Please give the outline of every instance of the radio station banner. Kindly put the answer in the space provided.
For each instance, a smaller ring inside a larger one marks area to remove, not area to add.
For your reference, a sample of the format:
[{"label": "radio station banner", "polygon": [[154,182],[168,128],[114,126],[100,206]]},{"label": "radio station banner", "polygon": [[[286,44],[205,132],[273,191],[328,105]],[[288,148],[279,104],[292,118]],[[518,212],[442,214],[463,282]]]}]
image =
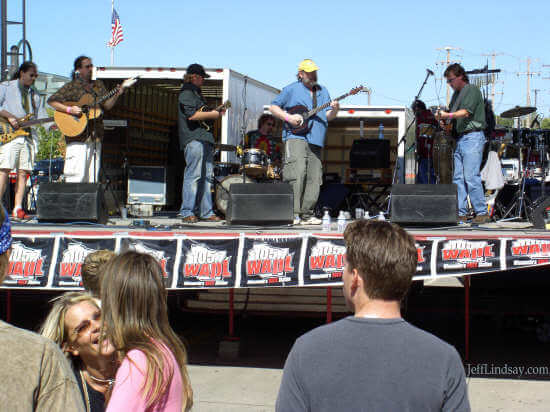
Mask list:
[{"label": "radio station banner", "polygon": [[239,237],[231,238],[206,239],[202,238],[188,238],[182,239],[181,254],[181,261],[177,273],[178,273],[177,288],[215,288],[219,287],[230,288],[235,287],[236,283],[237,264],[239,241]]},{"label": "radio station banner", "polygon": [[162,268],[165,287],[169,288],[172,284],[175,271],[174,269],[177,251],[177,242],[172,239],[137,238],[133,237],[122,240],[121,251],[132,250],[137,252],[151,255],[157,260]]},{"label": "radio station banner", "polygon": [[8,273],[3,285],[6,287],[46,287],[51,266],[55,239],[43,237],[28,238],[22,237],[13,237],[12,246],[10,255]]},{"label": "radio station banner", "polygon": [[260,237],[252,236],[244,238],[244,244],[241,269],[241,287],[280,286],[297,286],[298,282],[299,268],[301,256],[302,236],[290,237],[285,236],[277,237]]},{"label": "radio station banner", "polygon": [[112,238],[77,238],[61,237],[59,240],[59,247],[56,259],[57,264],[52,283],[52,287],[69,288],[78,288],[82,286],[81,273],[81,267],[87,255],[95,251],[103,249],[115,250],[115,240]]},{"label": "radio station banner", "polygon": [[342,237],[335,238],[310,236],[307,240],[307,246],[304,265],[304,285],[315,285],[336,283],[341,284],[343,275],[345,252],[345,245]]},{"label": "radio station banner", "polygon": [[431,275],[432,249],[433,241],[425,240],[417,240],[415,243],[417,250],[418,260],[416,272],[413,279],[420,279],[429,278]]},{"label": "radio station banner", "polygon": [[501,240],[497,239],[449,239],[439,241],[437,247],[436,270],[436,276],[458,276],[470,274],[497,271],[505,268],[501,268]]},{"label": "radio station banner", "polygon": [[511,269],[529,266],[548,264],[550,263],[550,239],[521,238],[519,239],[508,240],[506,247],[507,268]]}]

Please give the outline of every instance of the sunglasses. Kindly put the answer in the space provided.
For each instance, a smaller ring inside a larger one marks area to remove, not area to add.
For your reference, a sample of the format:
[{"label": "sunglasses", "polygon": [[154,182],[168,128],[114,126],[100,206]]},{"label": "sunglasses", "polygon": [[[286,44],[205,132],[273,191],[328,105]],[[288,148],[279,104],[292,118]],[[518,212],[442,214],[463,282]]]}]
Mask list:
[{"label": "sunglasses", "polygon": [[453,81],[458,77],[453,77],[455,78],[449,79],[447,81],[448,84],[452,83],[452,81]]},{"label": "sunglasses", "polygon": [[274,126],[274,123],[266,123],[267,126]]},{"label": "sunglasses", "polygon": [[92,64],[88,64],[90,65],[83,66],[84,68],[89,69],[93,67],[95,65]]}]

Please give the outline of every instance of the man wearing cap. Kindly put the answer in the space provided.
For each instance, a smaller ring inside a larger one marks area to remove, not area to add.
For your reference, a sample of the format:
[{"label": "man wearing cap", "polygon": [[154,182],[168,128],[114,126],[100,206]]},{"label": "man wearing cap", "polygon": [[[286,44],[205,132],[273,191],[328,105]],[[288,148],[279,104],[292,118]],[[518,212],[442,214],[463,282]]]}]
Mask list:
[{"label": "man wearing cap", "polygon": [[[317,76],[318,66],[310,59],[305,59],[298,66],[297,81],[283,88],[282,92],[273,100],[270,110],[273,115],[286,123],[283,132],[284,151],[283,180],[293,186],[295,224],[321,224],[321,220],[314,216],[313,209],[317,201],[322,180],[322,169],[321,152],[324,145],[326,131],[329,121],[335,118],[339,109],[339,104],[335,101],[331,101],[329,93],[325,87],[317,84]],[[326,110],[322,110],[310,119],[305,134],[294,132],[292,129],[302,124],[302,117],[297,114],[291,114],[287,111],[298,105],[306,106],[309,110],[330,102],[330,106]]]},{"label": "man wearing cap", "polygon": [[225,112],[215,110],[203,111],[199,110],[207,105],[199,88],[203,85],[204,79],[210,77],[201,65],[196,63],[189,66],[183,79],[183,83],[178,100],[178,123],[180,147],[184,152],[186,162],[182,192],[182,202],[178,216],[182,217],[183,223],[196,223],[199,219],[214,222],[222,220],[213,213],[211,188],[213,177],[214,138],[211,132],[204,127],[203,121],[219,119]]},{"label": "man wearing cap", "polygon": [[343,295],[353,315],[327,325],[316,328],[297,339],[287,358],[276,403],[276,412],[299,411],[424,411],[470,411],[464,367],[455,347],[405,321],[401,316],[400,305],[410,286],[417,267],[418,254],[413,237],[397,225],[381,221],[357,220],[346,227],[344,238],[346,246],[345,264],[343,272]]}]

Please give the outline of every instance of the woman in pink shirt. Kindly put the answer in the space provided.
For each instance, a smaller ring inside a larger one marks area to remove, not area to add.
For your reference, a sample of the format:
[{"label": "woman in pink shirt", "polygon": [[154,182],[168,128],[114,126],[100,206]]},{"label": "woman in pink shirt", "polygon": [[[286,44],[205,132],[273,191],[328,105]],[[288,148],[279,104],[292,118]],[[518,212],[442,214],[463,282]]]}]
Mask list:
[{"label": "woman in pink shirt", "polygon": [[163,281],[163,272],[158,262],[149,255],[132,252],[127,252],[113,258],[106,264],[101,289],[101,295],[103,318],[102,330],[104,337],[109,339],[118,351],[122,363],[116,374],[116,379],[112,394],[108,402],[107,411],[161,411],[180,412],[189,410],[192,405],[192,391],[186,367],[187,358],[185,348],[168,323],[167,296]]}]

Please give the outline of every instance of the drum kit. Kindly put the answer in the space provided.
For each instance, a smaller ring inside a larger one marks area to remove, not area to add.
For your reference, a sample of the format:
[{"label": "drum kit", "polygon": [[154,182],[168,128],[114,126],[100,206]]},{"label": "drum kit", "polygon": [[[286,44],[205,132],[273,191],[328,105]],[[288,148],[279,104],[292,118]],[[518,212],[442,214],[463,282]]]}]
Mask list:
[{"label": "drum kit", "polygon": [[512,129],[497,131],[496,135],[492,141],[494,146],[498,146],[498,154],[500,158],[505,182],[514,193],[512,198],[505,202],[497,198],[496,209],[502,221],[522,219],[530,219],[530,215],[538,203],[525,194],[527,180],[530,184],[543,185],[550,180],[549,154],[550,144],[550,130],[525,128],[519,128],[519,118],[537,111],[535,107],[523,107],[517,106],[500,114],[501,118],[516,118],[517,127]]},{"label": "drum kit", "polygon": [[215,203],[218,211],[225,215],[228,206],[230,186],[234,183],[275,183],[281,180],[281,171],[279,166],[271,164],[269,157],[265,151],[257,148],[243,149],[238,146],[226,145],[216,145],[216,150],[221,151],[235,151],[240,159],[240,163],[214,162],[214,168],[215,181],[214,193]]}]

